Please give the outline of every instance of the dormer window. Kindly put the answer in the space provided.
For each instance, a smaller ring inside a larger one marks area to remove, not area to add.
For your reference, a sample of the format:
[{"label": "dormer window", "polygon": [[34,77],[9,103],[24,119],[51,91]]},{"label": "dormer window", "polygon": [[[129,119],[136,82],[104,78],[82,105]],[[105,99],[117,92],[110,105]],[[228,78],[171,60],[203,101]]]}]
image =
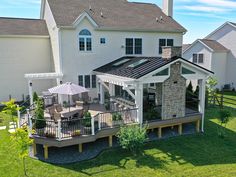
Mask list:
[{"label": "dormer window", "polygon": [[79,50],[82,51],[92,51],[92,40],[91,36],[92,36],[90,31],[86,29],[84,29],[80,31],[79,34]]}]

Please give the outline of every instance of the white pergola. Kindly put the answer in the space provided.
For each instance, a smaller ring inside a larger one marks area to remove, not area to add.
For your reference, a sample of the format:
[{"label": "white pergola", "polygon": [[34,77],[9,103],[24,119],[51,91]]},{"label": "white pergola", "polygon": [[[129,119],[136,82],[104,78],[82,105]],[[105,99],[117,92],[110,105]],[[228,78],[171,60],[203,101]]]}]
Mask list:
[{"label": "white pergola", "polygon": [[33,103],[33,86],[32,81],[35,80],[44,80],[55,79],[57,80],[57,84],[60,84],[61,78],[62,80],[63,74],[61,73],[31,73],[29,74],[25,74],[24,76],[28,81],[28,86],[30,101],[30,105],[34,104]]},{"label": "white pergola", "polygon": [[[201,127],[202,133],[204,130],[204,123],[205,101],[205,87],[206,79],[213,73],[203,68],[192,63],[181,58],[178,59],[173,61],[145,75],[138,79],[135,79],[108,74],[104,73],[96,72],[94,73],[96,74],[98,79],[98,83],[100,83],[100,87],[98,91],[100,94],[100,104],[104,104],[104,88],[108,90],[110,95],[111,96],[115,96],[115,85],[123,86],[123,90],[127,91],[131,97],[135,100],[136,107],[138,108],[138,121],[142,126],[143,122],[143,85],[145,84],[156,83],[161,83],[165,81],[165,80],[169,78],[170,74],[165,76],[153,76],[154,74],[164,70],[164,69],[169,68],[170,71],[170,66],[175,63],[181,64],[181,68],[182,67],[186,68],[194,72],[194,74],[182,74],[182,76],[188,80],[198,80],[199,90],[199,101],[200,99],[198,110],[202,115],[202,123]],[[130,90],[134,89],[135,90],[135,94]],[[109,83],[109,87],[107,84],[104,83]]]}]

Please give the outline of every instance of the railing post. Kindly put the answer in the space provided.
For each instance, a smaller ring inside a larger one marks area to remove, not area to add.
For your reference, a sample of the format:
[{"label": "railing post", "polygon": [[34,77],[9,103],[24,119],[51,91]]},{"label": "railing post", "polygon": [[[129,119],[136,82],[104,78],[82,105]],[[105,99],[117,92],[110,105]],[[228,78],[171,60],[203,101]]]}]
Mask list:
[{"label": "railing post", "polygon": [[29,109],[27,109],[27,115],[29,126],[29,136],[32,136],[32,121]]},{"label": "railing post", "polygon": [[95,135],[95,130],[94,121],[94,117],[91,118],[91,123],[92,135]]},{"label": "railing post", "polygon": [[62,138],[61,129],[61,120],[58,120],[58,139],[60,142]]},{"label": "railing post", "polygon": [[98,129],[101,130],[101,118],[99,113],[98,116]]},{"label": "railing post", "polygon": [[19,129],[21,125],[20,109],[19,111],[20,108],[18,104],[17,107],[17,118],[18,116],[17,125]]}]

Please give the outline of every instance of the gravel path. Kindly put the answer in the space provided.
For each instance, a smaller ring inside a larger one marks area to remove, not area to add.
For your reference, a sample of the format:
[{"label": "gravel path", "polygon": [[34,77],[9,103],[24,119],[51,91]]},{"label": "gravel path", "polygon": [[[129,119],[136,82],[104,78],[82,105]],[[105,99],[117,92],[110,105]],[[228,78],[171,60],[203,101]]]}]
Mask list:
[{"label": "gravel path", "polygon": [[[96,142],[88,143],[83,144],[83,152],[79,153],[78,149],[78,145],[60,148],[53,147],[49,147],[49,157],[46,161],[43,156],[43,146],[41,145],[37,145],[37,155],[33,157],[33,152],[31,147],[30,150],[30,157],[38,159],[42,161],[43,161],[54,164],[64,164],[73,163],[90,159],[94,158],[100,154],[103,151],[109,148],[108,143],[108,138],[101,138],[103,139],[98,139]],[[164,139],[169,138],[174,136],[178,136],[178,131],[176,126],[174,129],[168,128],[163,128],[162,137]],[[186,124],[184,125],[183,126],[183,135],[191,134],[195,133],[195,126],[192,124]],[[158,140],[157,134],[157,130],[154,131],[150,131],[148,135],[149,137],[149,141],[153,141]],[[113,137],[113,147],[118,147],[117,139]]]}]

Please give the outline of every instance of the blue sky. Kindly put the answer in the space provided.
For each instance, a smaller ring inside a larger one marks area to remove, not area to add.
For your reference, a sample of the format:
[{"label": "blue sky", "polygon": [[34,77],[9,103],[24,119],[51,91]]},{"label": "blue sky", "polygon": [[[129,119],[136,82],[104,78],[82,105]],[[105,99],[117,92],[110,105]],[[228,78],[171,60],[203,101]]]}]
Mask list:
[{"label": "blue sky", "polygon": [[[236,0],[174,0],[174,18],[188,30],[187,34],[185,34],[184,39],[184,43],[192,43],[195,39],[204,37],[226,21],[231,21],[236,22]],[[0,0],[0,16],[9,17],[18,17],[35,18],[39,18],[40,6],[40,0]],[[154,3],[162,7],[162,0],[134,0],[140,2],[147,2]]]}]

